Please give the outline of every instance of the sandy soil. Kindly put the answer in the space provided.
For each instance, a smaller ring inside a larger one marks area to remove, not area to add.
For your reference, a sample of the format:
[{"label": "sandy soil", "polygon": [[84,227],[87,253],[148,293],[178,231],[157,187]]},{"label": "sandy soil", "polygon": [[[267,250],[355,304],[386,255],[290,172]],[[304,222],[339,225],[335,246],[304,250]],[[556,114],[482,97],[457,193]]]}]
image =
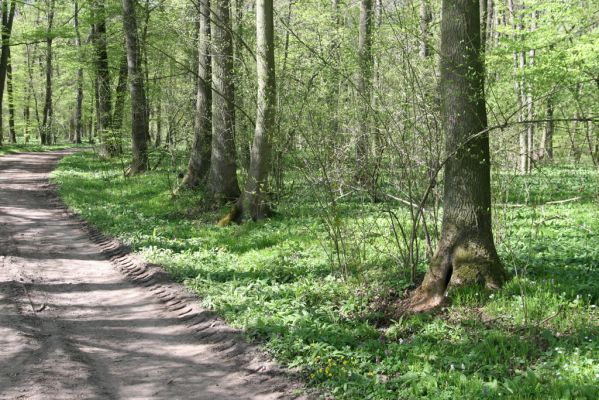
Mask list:
[{"label": "sandy soil", "polygon": [[198,307],[198,301],[178,284],[173,284],[158,266],[147,265],[129,253],[125,246],[98,233],[65,210],[48,181],[48,173],[67,150],[47,153],[22,154],[0,157],[0,399],[274,399],[291,398],[295,385],[254,347],[244,343],[239,334],[210,313]]}]

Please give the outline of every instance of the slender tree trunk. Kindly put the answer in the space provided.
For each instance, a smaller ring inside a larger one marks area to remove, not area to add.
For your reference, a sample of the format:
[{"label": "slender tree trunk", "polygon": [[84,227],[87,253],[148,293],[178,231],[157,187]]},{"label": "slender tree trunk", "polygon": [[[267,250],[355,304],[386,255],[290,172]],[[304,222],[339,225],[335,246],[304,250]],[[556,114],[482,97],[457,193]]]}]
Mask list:
[{"label": "slender tree trunk", "polygon": [[0,37],[2,42],[1,46],[0,65],[0,147],[3,143],[3,126],[2,109],[4,89],[6,80],[8,62],[10,51],[10,39],[15,12],[16,4],[16,0],[11,0],[9,9],[9,0],[4,0],[2,3],[2,20],[1,33]]},{"label": "slender tree trunk", "polygon": [[[74,141],[78,144],[82,143],[83,128],[83,124],[82,120],[83,116],[83,69],[80,64],[77,70],[77,84],[76,105],[74,121],[75,125],[75,136]],[[79,57],[82,57],[82,46],[79,25],[79,6],[78,1],[74,1],[74,24],[76,36],[76,44]]]},{"label": "slender tree trunk", "polygon": [[156,107],[156,134],[154,147],[158,148],[159,147],[161,143],[162,133],[162,104],[161,93],[158,93],[158,95]]},{"label": "slender tree trunk", "polygon": [[127,91],[128,65],[127,57],[127,53],[125,50],[121,58],[118,78],[116,90],[116,95],[113,114],[112,119],[112,126],[115,132],[119,132],[122,128],[124,110]]},{"label": "slender tree trunk", "polygon": [[212,134],[211,107],[212,100],[211,77],[210,34],[210,0],[201,0],[199,14],[198,55],[198,72],[194,127],[194,138],[186,174],[182,182],[182,187],[194,188],[205,182],[210,169]]},{"label": "slender tree trunk", "polygon": [[136,174],[144,172],[148,169],[148,150],[147,141],[149,134],[147,105],[144,87],[144,82],[139,55],[139,48],[135,6],[135,0],[123,0],[123,23],[127,47],[128,73],[129,77],[131,98],[132,119],[132,145],[133,159],[130,168],[130,174]]},{"label": "slender tree trunk", "polygon": [[444,207],[441,238],[429,269],[422,283],[410,300],[410,308],[415,311],[422,311],[438,305],[443,301],[444,295],[450,287],[479,284],[488,288],[497,288],[505,281],[505,272],[496,251],[491,228],[490,156],[483,84],[484,68],[481,57],[479,0],[443,0],[441,35],[441,78],[442,118],[446,137],[445,141],[447,157],[444,176]]},{"label": "slender tree trunk", "polygon": [[[532,81],[528,79],[526,88],[527,120],[527,155],[528,162],[527,165],[527,173],[531,172],[536,158],[534,148],[534,137],[535,125],[532,121],[534,120],[534,109],[533,88]],[[529,50],[528,63],[528,67],[533,68],[534,66],[536,51],[533,47]],[[532,20],[531,31],[536,30],[536,20],[538,17],[536,10],[532,12]]]},{"label": "slender tree trunk", "polygon": [[96,133],[103,142],[106,153],[110,156],[118,155],[118,147],[116,139],[111,131],[112,124],[111,117],[112,117],[111,108],[112,103],[109,60],[108,59],[107,42],[106,21],[105,0],[92,0],[92,9],[94,20],[92,40],[95,49],[96,89]]},{"label": "slender tree trunk", "polygon": [[543,152],[542,157],[547,157],[551,162],[553,159],[553,144],[554,124],[553,117],[554,113],[553,104],[553,100],[550,96],[547,100],[545,121],[545,128],[543,134],[541,147]]},{"label": "slender tree trunk", "polygon": [[16,136],[15,123],[15,110],[13,90],[13,81],[12,62],[10,52],[10,47],[8,48],[9,54],[7,64],[7,89],[8,101],[9,123],[9,130],[10,140],[12,144],[17,142]]},{"label": "slender tree trunk", "polygon": [[54,142],[53,131],[53,114],[52,89],[53,61],[53,50],[52,46],[53,42],[52,33],[54,18],[55,0],[48,0],[47,25],[46,52],[46,61],[45,65],[46,79],[46,85],[42,129],[42,144],[51,144]]},{"label": "slender tree trunk", "polygon": [[371,122],[370,124],[371,105],[372,77],[373,60],[372,53],[372,39],[373,5],[372,0],[361,0],[360,5],[360,19],[358,51],[359,66],[360,70],[357,83],[360,106],[360,117],[359,130],[357,142],[357,163],[358,177],[360,181],[371,189],[374,184],[369,160],[370,150]]},{"label": "slender tree trunk", "polygon": [[[514,89],[517,97],[518,115],[518,122],[522,123],[525,119],[524,114],[524,108],[527,103],[526,90],[526,79],[525,75],[526,55],[523,51],[514,52],[514,69],[516,77],[514,81]],[[527,131],[521,130],[519,134],[519,162],[518,162],[520,173],[525,174],[529,171],[528,144]],[[520,9],[514,0],[508,0],[508,8],[512,23],[512,29],[513,33],[512,40],[519,38],[523,29],[521,22],[516,22],[521,19]]]},{"label": "slender tree trunk", "polygon": [[221,203],[238,199],[240,191],[236,173],[237,169],[235,138],[235,112],[234,105],[235,93],[233,79],[233,46],[231,33],[230,10],[230,0],[213,0],[211,4],[212,14],[211,34],[212,44],[211,58],[212,76],[212,139],[211,162],[209,178],[209,189],[217,203]]},{"label": "slender tree trunk", "polygon": [[430,56],[431,52],[430,46],[430,42],[432,37],[430,29],[430,24],[432,20],[432,14],[430,8],[429,0],[420,0],[420,7],[419,11],[420,21],[420,48],[419,53],[421,58],[426,58]]},{"label": "slender tree trunk", "polygon": [[268,216],[271,211],[267,197],[268,175],[271,159],[271,143],[275,127],[276,101],[276,86],[274,48],[273,0],[257,0],[256,9],[256,23],[257,41],[256,48],[258,84],[256,126],[252,148],[249,172],[241,202],[241,212],[255,220],[261,220]]}]

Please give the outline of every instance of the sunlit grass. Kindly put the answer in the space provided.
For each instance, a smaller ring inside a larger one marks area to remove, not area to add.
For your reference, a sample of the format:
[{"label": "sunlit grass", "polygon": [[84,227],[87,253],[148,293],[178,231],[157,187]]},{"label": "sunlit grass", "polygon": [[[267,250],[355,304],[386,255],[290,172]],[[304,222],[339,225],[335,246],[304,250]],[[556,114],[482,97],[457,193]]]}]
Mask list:
[{"label": "sunlit grass", "polygon": [[[599,217],[597,197],[598,177],[596,170],[548,167],[527,177],[505,174],[495,176],[497,205],[494,210],[498,250],[513,278],[497,293],[474,289],[453,292],[453,304],[439,313],[399,317],[386,323],[378,305],[386,299],[399,296],[408,285],[407,275],[396,259],[386,214],[377,205],[343,204],[343,228],[356,235],[351,245],[351,259],[356,261],[345,277],[331,265],[331,246],[317,205],[306,202],[309,196],[283,197],[276,217],[266,222],[219,228],[214,226],[219,213],[196,212],[200,195],[183,191],[177,198],[172,197],[174,179],[171,172],[157,171],[133,178],[124,178],[121,168],[90,154],[76,154],[63,160],[54,177],[67,204],[96,226],[130,244],[149,261],[163,264],[176,280],[180,280],[198,293],[204,305],[223,315],[231,325],[244,329],[249,338],[261,341],[278,360],[301,371],[307,380],[341,398],[361,399],[550,398],[594,399],[599,397],[599,314],[596,307],[599,296]],[[576,198],[568,203],[550,204],[546,202]],[[400,219],[408,215],[398,209]]]}]

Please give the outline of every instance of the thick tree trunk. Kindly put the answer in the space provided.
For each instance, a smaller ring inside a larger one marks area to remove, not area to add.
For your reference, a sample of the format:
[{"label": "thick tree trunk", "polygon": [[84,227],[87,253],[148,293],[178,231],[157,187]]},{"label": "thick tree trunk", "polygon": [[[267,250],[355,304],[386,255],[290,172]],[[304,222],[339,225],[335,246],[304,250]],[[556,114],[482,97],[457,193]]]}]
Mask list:
[{"label": "thick tree trunk", "polygon": [[106,16],[104,0],[92,0],[92,7],[94,22],[92,40],[95,48],[96,90],[96,133],[100,138],[104,144],[104,149],[109,156],[113,156],[119,153],[117,142],[111,130],[112,125],[111,116],[112,118],[111,107],[112,103],[111,94],[110,72],[107,47]]},{"label": "thick tree trunk", "polygon": [[47,27],[46,50],[46,61],[45,65],[46,79],[46,86],[42,127],[41,128],[42,144],[52,144],[54,140],[53,135],[52,118],[53,120],[52,85],[53,63],[53,57],[52,46],[53,42],[52,33],[54,18],[54,10],[55,0],[49,0],[48,6],[47,19],[48,23]]},{"label": "thick tree trunk", "polygon": [[212,99],[211,78],[210,33],[210,0],[201,0],[199,14],[198,55],[198,68],[197,91],[194,124],[194,135],[192,148],[186,174],[181,185],[182,187],[193,188],[197,187],[206,181],[210,168],[212,133],[211,108]]},{"label": "thick tree trunk", "polygon": [[252,147],[249,172],[244,191],[241,198],[241,208],[242,214],[250,217],[254,220],[260,220],[266,218],[271,212],[267,195],[268,175],[271,159],[271,143],[275,125],[276,101],[276,88],[274,46],[273,0],[257,0],[256,9],[256,22],[257,42],[256,47],[258,87],[257,102],[256,128]]},{"label": "thick tree trunk", "polygon": [[497,288],[504,282],[506,275],[495,248],[492,232],[491,220],[490,156],[483,84],[484,68],[481,57],[479,0],[443,0],[441,35],[441,78],[442,118],[446,137],[445,141],[447,157],[444,176],[444,206],[441,237],[437,249],[425,278],[410,300],[410,308],[414,311],[422,311],[441,304],[448,288],[476,284],[492,289]]},{"label": "thick tree trunk", "polygon": [[[74,142],[78,144],[82,143],[83,127],[82,117],[83,105],[83,69],[80,65],[77,70],[77,81],[76,102],[76,106],[74,119],[75,129],[75,135]],[[82,55],[82,46],[79,25],[79,6],[78,1],[74,1],[74,24],[76,36],[76,45],[80,58]]]},{"label": "thick tree trunk", "polygon": [[130,86],[132,117],[132,147],[133,159],[130,168],[130,174],[136,174],[144,172],[148,169],[148,151],[147,140],[149,135],[148,116],[146,99],[144,87],[144,81],[139,56],[139,50],[138,35],[135,8],[135,0],[123,0],[123,23],[126,40],[127,49],[128,71]]},{"label": "thick tree trunk", "polygon": [[9,123],[9,130],[10,140],[12,144],[17,142],[16,136],[15,123],[15,110],[13,88],[13,81],[12,62],[10,52],[10,46],[7,64],[7,89],[8,101]]},{"label": "thick tree trunk", "polygon": [[1,33],[0,37],[2,42],[1,46],[0,65],[0,146],[2,146],[4,134],[3,133],[3,125],[2,110],[3,96],[7,73],[10,50],[10,39],[15,12],[16,4],[16,0],[11,0],[9,9],[8,0],[2,1],[2,20]]},{"label": "thick tree trunk", "polygon": [[212,14],[211,34],[212,44],[211,58],[212,74],[212,138],[211,165],[209,177],[209,189],[217,203],[221,203],[238,199],[240,192],[236,174],[237,168],[235,140],[235,116],[234,101],[235,95],[233,79],[233,49],[230,18],[230,0],[213,0],[211,4]]},{"label": "thick tree trunk", "polygon": [[370,166],[370,147],[371,125],[370,121],[371,107],[372,71],[373,67],[372,44],[373,4],[371,0],[361,0],[360,5],[359,40],[358,46],[359,74],[357,84],[360,106],[360,114],[359,131],[356,145],[357,161],[357,178],[371,190],[374,184],[374,180]]}]

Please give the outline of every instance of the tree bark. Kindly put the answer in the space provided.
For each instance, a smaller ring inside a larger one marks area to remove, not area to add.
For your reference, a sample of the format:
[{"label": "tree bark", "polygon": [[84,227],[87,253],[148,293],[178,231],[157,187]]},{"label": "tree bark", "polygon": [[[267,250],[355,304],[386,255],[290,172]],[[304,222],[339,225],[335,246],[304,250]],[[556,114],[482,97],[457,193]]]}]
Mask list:
[{"label": "tree bark", "polygon": [[52,48],[53,40],[52,33],[54,18],[54,12],[55,0],[48,0],[47,22],[46,53],[45,73],[46,71],[46,86],[44,106],[43,117],[41,132],[42,144],[53,144],[53,129],[52,125],[53,121],[52,85],[53,63],[53,55]]},{"label": "tree bark", "polygon": [[127,91],[128,68],[127,53],[125,50],[121,58],[118,78],[116,90],[116,97],[114,106],[114,110],[112,118],[112,127],[116,133],[121,131],[122,127],[124,110]]},{"label": "tree bark", "polygon": [[194,188],[205,182],[210,170],[212,132],[211,109],[212,100],[211,79],[210,30],[210,0],[201,0],[199,12],[198,57],[198,72],[196,102],[194,124],[194,138],[186,174],[180,186],[190,188]]},{"label": "tree bark", "polygon": [[7,73],[7,69],[10,51],[10,38],[12,31],[12,27],[14,19],[16,4],[16,0],[11,0],[9,9],[8,0],[2,1],[2,18],[1,35],[0,35],[2,43],[1,47],[0,64],[0,146],[2,146],[4,134],[3,133],[3,125],[2,110],[3,96]]},{"label": "tree bark", "polygon": [[123,0],[123,23],[126,41],[127,50],[128,70],[131,97],[132,123],[132,149],[133,157],[129,172],[132,175],[147,171],[148,167],[148,149],[147,140],[149,135],[148,116],[146,99],[144,87],[144,82],[139,55],[139,47],[135,5],[135,0]]},{"label": "tree bark", "polygon": [[236,174],[237,168],[235,139],[235,114],[234,103],[235,93],[233,80],[234,76],[233,65],[233,48],[230,17],[230,0],[212,0],[211,5],[211,29],[212,49],[211,53],[212,81],[212,138],[211,165],[209,177],[209,190],[218,204],[239,199],[240,191]]},{"label": "tree bark", "polygon": [[431,36],[430,28],[430,24],[432,20],[432,14],[430,8],[429,0],[421,0],[420,3],[419,15],[420,19],[420,47],[419,54],[421,58],[427,58],[431,55],[430,46]]},{"label": "tree bark", "polygon": [[[77,87],[76,96],[75,123],[75,136],[74,141],[78,144],[82,143],[83,127],[82,117],[83,105],[83,69],[81,65],[77,68]],[[79,6],[78,1],[74,1],[74,24],[76,36],[76,45],[80,58],[82,55],[82,46],[79,25]]]},{"label": "tree bark", "polygon": [[95,49],[96,89],[96,111],[97,115],[96,120],[96,134],[103,142],[106,153],[110,156],[116,155],[119,151],[117,143],[111,130],[112,125],[111,116],[112,118],[111,107],[112,103],[110,73],[107,46],[106,18],[105,5],[104,0],[93,0],[92,5],[92,9],[94,20],[92,40]]},{"label": "tree bark", "polygon": [[144,90],[144,82],[139,55],[139,46],[137,34],[137,22],[135,14],[135,0],[123,0],[123,29],[125,32],[125,40],[127,44],[127,59],[129,79],[129,87],[131,94],[131,144],[133,152],[133,159],[129,171],[130,175],[138,174],[148,170],[148,140],[149,130],[147,117],[148,115],[145,91]]},{"label": "tree bark", "polygon": [[553,142],[554,124],[553,117],[554,113],[553,104],[553,100],[550,96],[547,100],[545,121],[545,128],[543,133],[542,142],[541,149],[542,147],[542,158],[546,158],[551,161],[553,160]]},{"label": "tree bark", "polygon": [[12,144],[17,142],[16,136],[15,123],[15,110],[13,88],[13,81],[12,62],[10,52],[10,46],[8,49],[9,54],[7,64],[7,89],[8,101],[9,123],[9,130],[10,140]]},{"label": "tree bark", "polygon": [[265,219],[271,212],[267,195],[268,177],[271,160],[271,144],[275,126],[276,102],[276,87],[274,45],[273,0],[257,0],[256,9],[256,23],[257,41],[256,48],[258,88],[257,95],[257,108],[255,133],[251,150],[251,155],[249,173],[241,200],[241,213],[250,217],[255,221]]},{"label": "tree bark", "polygon": [[359,40],[358,47],[359,73],[357,85],[360,105],[360,115],[359,130],[356,147],[357,157],[357,175],[360,182],[367,185],[369,189],[372,189],[374,178],[370,175],[372,174],[369,157],[370,153],[370,147],[371,125],[370,121],[371,107],[372,71],[373,67],[372,44],[373,4],[372,0],[361,0],[360,7]]},{"label": "tree bark", "polygon": [[484,69],[481,53],[479,0],[443,0],[441,35],[441,76],[442,118],[445,135],[445,143],[447,158],[445,165],[442,231],[436,252],[423,282],[410,299],[409,306],[414,311],[421,311],[440,305],[448,288],[477,284],[492,289],[497,288],[504,282],[506,275],[495,248],[492,232],[489,142],[483,85]]}]

